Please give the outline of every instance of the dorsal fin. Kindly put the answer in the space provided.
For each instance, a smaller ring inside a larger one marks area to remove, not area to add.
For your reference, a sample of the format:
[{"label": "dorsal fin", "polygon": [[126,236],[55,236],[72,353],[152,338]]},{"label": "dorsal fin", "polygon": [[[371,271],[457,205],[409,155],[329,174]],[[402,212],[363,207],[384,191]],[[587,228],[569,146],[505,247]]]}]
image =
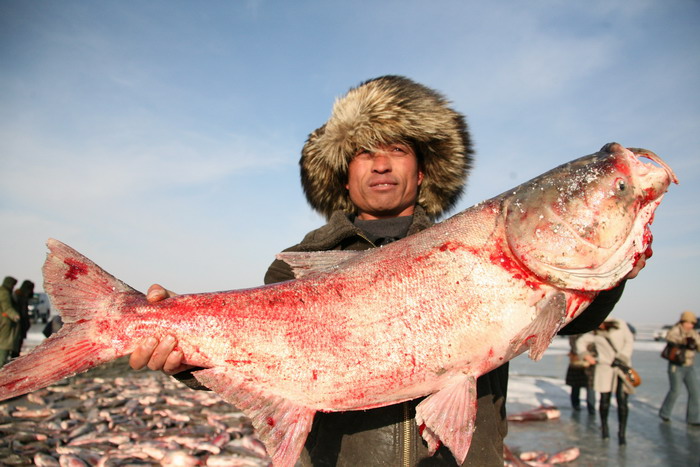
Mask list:
[{"label": "dorsal fin", "polygon": [[334,270],[341,264],[351,260],[366,253],[366,251],[340,250],[333,250],[329,251],[309,252],[283,252],[276,255],[276,257],[290,265],[296,278],[300,278],[313,273],[326,272]]}]

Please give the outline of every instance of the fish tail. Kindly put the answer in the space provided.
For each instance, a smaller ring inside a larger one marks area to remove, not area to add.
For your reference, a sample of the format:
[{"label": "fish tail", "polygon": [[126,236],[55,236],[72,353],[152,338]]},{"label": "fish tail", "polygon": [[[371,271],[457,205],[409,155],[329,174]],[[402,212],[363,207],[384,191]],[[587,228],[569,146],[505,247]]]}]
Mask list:
[{"label": "fish tail", "polygon": [[64,325],[57,333],[53,334],[30,352],[5,365],[0,371],[0,400],[12,398],[50,385],[62,379],[82,372],[119,357],[121,352],[115,349],[105,331],[98,327],[108,321],[116,300],[125,295],[144,296],[104,271],[90,260],[66,245],[50,238],[47,245],[50,250],[43,268],[45,290],[51,298],[52,308],[60,313]]},{"label": "fish tail", "polygon": [[59,311],[64,324],[75,323],[85,320],[89,320],[109,314],[109,304],[119,295],[128,294],[142,297],[143,295],[105,271],[89,259],[70,247],[55,239],[49,239],[47,243],[49,250],[43,269],[44,283],[44,289],[51,299],[52,306]]},{"label": "fish tail", "polygon": [[111,352],[105,345],[91,340],[87,328],[78,324],[72,323],[63,326],[59,332],[52,335],[29,353],[18,358],[5,365],[0,372],[0,400],[5,400],[25,394],[50,385],[65,378],[82,372],[112,359]]}]

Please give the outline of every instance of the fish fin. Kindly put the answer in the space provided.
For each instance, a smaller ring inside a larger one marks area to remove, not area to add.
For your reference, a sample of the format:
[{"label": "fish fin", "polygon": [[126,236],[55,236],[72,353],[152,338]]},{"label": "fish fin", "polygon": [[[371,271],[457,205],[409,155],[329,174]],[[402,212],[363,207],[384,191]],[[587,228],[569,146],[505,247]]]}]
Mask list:
[{"label": "fish fin", "polygon": [[537,316],[529,326],[525,328],[515,337],[510,342],[514,356],[519,354],[527,348],[531,359],[536,361],[540,359],[556,334],[560,329],[564,321],[566,314],[566,297],[564,293],[560,292],[548,295],[539,300],[536,305],[537,311]]},{"label": "fish fin", "polygon": [[476,378],[472,376],[464,376],[453,384],[429,396],[416,406],[416,422],[419,427],[424,426],[421,434],[427,442],[431,455],[437,450],[441,442],[450,449],[460,465],[464,462],[467,455],[475,428],[477,408]]},{"label": "fish fin", "polygon": [[49,250],[43,269],[44,289],[49,295],[53,309],[58,311],[64,321],[61,329],[28,353],[4,366],[0,372],[0,401],[45,387],[67,377],[80,373],[121,356],[107,340],[101,341],[101,333],[93,328],[96,317],[107,317],[115,296],[126,292],[136,296],[141,294],[112,276],[81,254],[57,240],[50,239],[47,243]]},{"label": "fish fin", "polygon": [[0,401],[22,395],[50,385],[65,378],[80,373],[116,358],[112,349],[102,343],[96,342],[91,338],[92,331],[82,324],[70,323],[64,325],[58,332],[52,335],[29,353],[18,358],[5,365],[0,372]]},{"label": "fish fin", "polygon": [[44,290],[48,293],[53,308],[57,310],[61,316],[64,324],[91,319],[108,309],[105,304],[109,298],[121,293],[125,293],[143,297],[140,293],[105,271],[89,259],[70,247],[55,239],[49,239],[47,245],[49,252],[42,270],[44,278]]},{"label": "fish fin", "polygon": [[287,263],[291,268],[297,279],[313,273],[324,272],[328,272],[333,270],[343,263],[366,253],[365,251],[342,250],[332,250],[330,251],[306,252],[283,252],[276,255],[277,258]]},{"label": "fish fin", "polygon": [[293,466],[300,455],[313,422],[315,410],[294,403],[281,397],[262,391],[234,373],[217,367],[193,372],[198,381],[218,394],[225,400],[244,412],[251,420],[257,436],[265,445],[268,453],[272,459],[274,466]]}]

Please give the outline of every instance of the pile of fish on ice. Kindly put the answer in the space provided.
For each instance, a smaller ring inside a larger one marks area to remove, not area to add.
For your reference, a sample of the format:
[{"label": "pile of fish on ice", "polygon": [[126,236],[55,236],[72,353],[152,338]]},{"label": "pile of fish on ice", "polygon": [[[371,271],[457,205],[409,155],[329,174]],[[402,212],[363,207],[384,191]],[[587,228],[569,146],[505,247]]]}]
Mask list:
[{"label": "pile of fish on ice", "polygon": [[131,372],[124,358],[104,366],[0,405],[0,465],[58,467],[150,465],[261,467],[270,463],[263,444],[254,436],[252,426],[247,418],[213,392],[192,390],[159,372]]}]

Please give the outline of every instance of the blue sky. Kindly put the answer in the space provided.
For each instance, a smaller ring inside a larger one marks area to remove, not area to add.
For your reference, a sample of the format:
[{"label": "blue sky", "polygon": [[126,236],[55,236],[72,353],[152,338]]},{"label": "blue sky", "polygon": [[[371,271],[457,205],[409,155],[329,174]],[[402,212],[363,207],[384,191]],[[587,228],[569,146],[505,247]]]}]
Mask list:
[{"label": "blue sky", "polygon": [[402,74],[441,91],[466,115],[475,142],[476,164],[465,194],[454,213],[572,159],[595,151],[609,141],[654,150],[675,170],[682,184],[670,188],[653,225],[655,255],[642,275],[630,283],[614,314],[637,324],[674,322],[683,308],[700,312],[695,288],[700,280],[700,154],[700,2],[692,0],[658,1],[491,1],[236,1],[126,1],[114,2],[1,0],[0,5],[0,159],[3,168],[0,189],[0,272],[40,283],[46,238],[55,237],[79,250],[119,278],[142,291],[155,281],[181,293],[232,289],[258,285],[275,254],[324,221],[307,206],[298,179],[298,154],[309,132],[326,122],[334,99],[362,81],[385,74]]}]

